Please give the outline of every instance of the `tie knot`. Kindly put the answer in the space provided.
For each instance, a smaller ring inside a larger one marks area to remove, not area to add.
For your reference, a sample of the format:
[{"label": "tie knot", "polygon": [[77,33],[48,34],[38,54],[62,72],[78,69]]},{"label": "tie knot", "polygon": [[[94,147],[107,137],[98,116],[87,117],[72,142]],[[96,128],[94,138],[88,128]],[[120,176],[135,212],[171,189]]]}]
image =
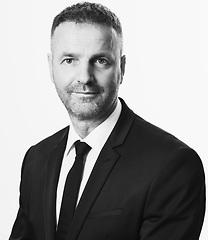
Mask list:
[{"label": "tie knot", "polygon": [[83,142],[80,142],[79,140],[74,143],[76,152],[77,157],[78,156],[83,156],[89,152],[91,148],[87,143]]}]

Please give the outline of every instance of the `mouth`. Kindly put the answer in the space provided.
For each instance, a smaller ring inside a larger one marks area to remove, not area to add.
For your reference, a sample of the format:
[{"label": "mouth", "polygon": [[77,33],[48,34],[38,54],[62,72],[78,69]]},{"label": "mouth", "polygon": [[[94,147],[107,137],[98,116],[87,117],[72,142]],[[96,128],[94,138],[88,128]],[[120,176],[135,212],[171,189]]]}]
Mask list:
[{"label": "mouth", "polygon": [[73,93],[77,94],[86,95],[95,95],[99,93],[100,92],[95,91],[97,92],[93,91],[76,91]]},{"label": "mouth", "polygon": [[98,92],[97,92],[87,91],[88,92],[81,91],[77,91],[72,93],[79,98],[93,98],[98,97],[96,96],[100,93]]},{"label": "mouth", "polygon": [[102,92],[102,89],[98,86],[94,84],[95,85],[89,84],[91,85],[87,84],[84,84],[78,83],[76,84],[69,89],[67,90],[73,94],[85,96],[90,96],[91,94],[91,96],[99,94]]}]

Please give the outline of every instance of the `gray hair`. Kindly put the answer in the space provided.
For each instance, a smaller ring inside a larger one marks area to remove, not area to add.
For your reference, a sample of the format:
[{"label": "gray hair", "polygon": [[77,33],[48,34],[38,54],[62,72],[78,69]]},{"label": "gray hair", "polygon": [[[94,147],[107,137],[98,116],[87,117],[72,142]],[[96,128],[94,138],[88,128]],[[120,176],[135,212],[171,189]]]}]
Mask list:
[{"label": "gray hair", "polygon": [[73,5],[66,8],[62,11],[54,18],[51,30],[51,38],[52,38],[56,28],[62,23],[66,22],[85,23],[93,24],[98,25],[109,27],[112,27],[116,32],[120,38],[121,50],[122,53],[123,43],[123,38],[122,27],[120,22],[117,16],[106,7],[100,4],[94,3],[84,2],[82,3],[78,3]]}]

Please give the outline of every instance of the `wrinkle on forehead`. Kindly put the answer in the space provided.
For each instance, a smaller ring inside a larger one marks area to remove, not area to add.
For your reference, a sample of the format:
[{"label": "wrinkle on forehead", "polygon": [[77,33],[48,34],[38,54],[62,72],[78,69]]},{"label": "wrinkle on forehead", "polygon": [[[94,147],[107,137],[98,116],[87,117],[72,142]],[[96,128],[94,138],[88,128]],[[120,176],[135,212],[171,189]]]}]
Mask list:
[{"label": "wrinkle on forehead", "polygon": [[61,48],[68,45],[70,47],[69,48],[86,46],[87,44],[90,46],[94,46],[100,48],[100,50],[116,51],[119,50],[120,52],[120,41],[119,37],[114,29],[109,27],[92,24],[84,23],[83,23],[66,22],[61,24],[57,27],[51,40],[51,50],[53,54],[53,51]]}]

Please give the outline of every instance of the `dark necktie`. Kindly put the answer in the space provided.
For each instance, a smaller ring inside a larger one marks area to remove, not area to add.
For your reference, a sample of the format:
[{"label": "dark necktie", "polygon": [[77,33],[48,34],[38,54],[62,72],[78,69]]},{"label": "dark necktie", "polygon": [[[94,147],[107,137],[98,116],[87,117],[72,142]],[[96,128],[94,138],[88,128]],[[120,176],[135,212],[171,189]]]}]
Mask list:
[{"label": "dark necktie", "polygon": [[83,161],[83,157],[88,153],[91,148],[90,146],[89,146],[84,142],[77,141],[73,144],[75,144],[76,156],[75,161],[72,167],[67,176],[64,189],[61,207],[60,214],[57,231],[56,236],[56,240],[65,240],[66,236],[72,220],[75,211],[79,190],[82,177],[84,164]]}]

